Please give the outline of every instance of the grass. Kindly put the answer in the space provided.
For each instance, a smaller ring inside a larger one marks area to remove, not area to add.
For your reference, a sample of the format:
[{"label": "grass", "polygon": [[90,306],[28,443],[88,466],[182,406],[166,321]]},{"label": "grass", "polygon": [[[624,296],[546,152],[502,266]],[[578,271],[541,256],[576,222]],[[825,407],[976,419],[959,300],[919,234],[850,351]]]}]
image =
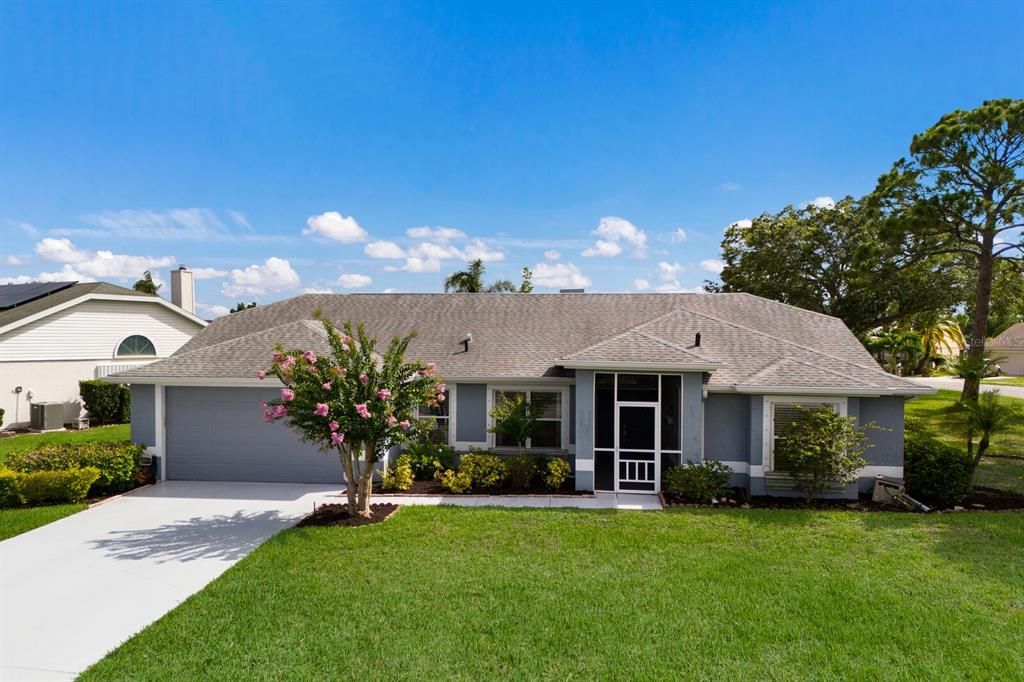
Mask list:
[{"label": "grass", "polygon": [[1003,457],[994,458],[984,457],[975,473],[975,484],[979,486],[1008,490],[1019,493],[1024,495],[1024,459]]},{"label": "grass", "polygon": [[0,510],[0,540],[4,540],[44,525],[86,509],[87,504],[68,504],[59,505]]},{"label": "grass", "polygon": [[[940,390],[937,394],[919,396],[906,403],[905,413],[907,417],[915,417],[921,420],[925,429],[947,443],[961,448],[965,448],[965,432],[962,424],[963,417],[957,406],[960,394],[956,391]],[[988,452],[994,456],[1005,455],[1024,456],[1024,400],[1001,396],[1000,400],[1016,406],[1022,417],[1006,431],[994,436]]]},{"label": "grass", "polygon": [[1017,387],[1024,387],[1024,377],[1000,377],[996,378],[983,379],[983,383]]},{"label": "grass", "polygon": [[41,445],[61,443],[82,442],[108,442],[121,441],[130,439],[130,424],[103,426],[81,431],[67,431],[39,434],[21,434],[16,436],[0,439],[0,467],[2,467],[8,455],[17,452],[29,451]]},{"label": "grass", "polygon": [[387,522],[369,527],[292,529],[279,534],[195,596],[127,642],[85,673],[83,680],[244,679],[646,679],[1020,679],[1024,672],[1024,513],[972,513],[923,516],[906,514],[763,510],[676,510],[660,513],[407,507]]}]

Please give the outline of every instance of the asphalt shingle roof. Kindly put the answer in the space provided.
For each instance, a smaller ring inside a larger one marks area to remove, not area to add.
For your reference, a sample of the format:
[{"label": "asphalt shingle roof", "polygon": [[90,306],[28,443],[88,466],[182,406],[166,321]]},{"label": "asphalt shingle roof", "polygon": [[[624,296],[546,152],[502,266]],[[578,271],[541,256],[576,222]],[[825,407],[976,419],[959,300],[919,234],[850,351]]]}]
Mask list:
[{"label": "asphalt shingle roof", "polygon": [[1020,348],[1024,349],[1024,322],[1020,322],[1012,325],[999,335],[990,341],[989,345],[994,349],[1003,348],[1009,349]]},{"label": "asphalt shingle roof", "polygon": [[[883,371],[841,320],[746,294],[309,294],[225,316],[211,323],[170,358],[123,373],[125,379],[182,378],[251,378],[267,365],[274,345],[324,351],[324,341],[313,320],[316,310],[339,325],[345,321],[360,322],[382,343],[415,330],[419,334],[410,346],[410,357],[436,361],[442,374],[451,379],[531,378],[572,375],[560,364],[571,360],[641,362],[686,366],[721,364],[711,375],[709,386],[780,386],[913,392],[917,387]],[[461,343],[469,332],[473,339],[467,353]],[[693,346],[696,332],[703,336],[700,348]]]}]

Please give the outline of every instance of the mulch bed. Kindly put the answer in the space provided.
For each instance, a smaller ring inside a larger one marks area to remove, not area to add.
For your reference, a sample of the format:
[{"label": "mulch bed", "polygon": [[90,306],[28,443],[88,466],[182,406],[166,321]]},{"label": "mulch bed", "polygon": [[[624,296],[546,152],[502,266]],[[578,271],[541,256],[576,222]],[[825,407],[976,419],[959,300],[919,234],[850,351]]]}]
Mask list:
[{"label": "mulch bed", "polygon": [[591,496],[592,493],[568,488],[552,492],[546,492],[541,489],[518,490],[512,489],[503,489],[478,493],[469,493],[461,494],[449,493],[438,481],[430,480],[428,481],[414,481],[412,487],[406,491],[382,491],[378,485],[374,487],[373,495],[415,495],[464,497],[468,495],[494,495],[498,496],[515,495],[574,495]]},{"label": "mulch bed", "polygon": [[[662,502],[665,507],[702,507],[780,509],[805,509],[868,512],[882,511],[891,512],[910,512],[897,505],[873,503],[870,495],[862,495],[856,500],[818,499],[808,504],[803,497],[782,497],[760,496],[744,499],[743,490],[736,490],[732,496],[721,498],[717,504],[699,503],[690,502],[670,495],[662,495]],[[960,505],[953,509],[932,510],[938,512],[983,511],[1024,511],[1024,495],[1015,492],[983,487],[976,487],[968,498]]]},{"label": "mulch bed", "polygon": [[370,504],[370,518],[357,515],[350,515],[347,504],[324,504],[316,507],[314,511],[299,522],[296,527],[325,526],[363,526],[381,522],[387,519],[399,509],[399,504]]},{"label": "mulch bed", "polygon": [[971,494],[961,506],[966,510],[975,510],[1024,511],[1024,494],[1004,490],[985,487],[975,487]]}]

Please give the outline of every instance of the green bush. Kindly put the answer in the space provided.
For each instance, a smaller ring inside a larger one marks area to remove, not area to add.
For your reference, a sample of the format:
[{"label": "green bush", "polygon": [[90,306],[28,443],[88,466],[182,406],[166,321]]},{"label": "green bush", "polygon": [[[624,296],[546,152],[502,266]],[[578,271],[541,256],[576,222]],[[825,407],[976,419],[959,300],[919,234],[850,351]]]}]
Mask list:
[{"label": "green bush", "polygon": [[91,486],[101,474],[95,466],[57,471],[40,471],[24,474],[21,479],[21,493],[29,505],[70,503],[79,502],[85,499]]},{"label": "green bush", "polygon": [[543,477],[544,483],[547,488],[551,490],[557,490],[562,487],[571,472],[571,466],[565,459],[555,457],[549,460],[546,466],[546,471]]},{"label": "green bush", "polygon": [[472,481],[469,475],[461,471],[457,472],[450,469],[437,472],[436,479],[445,489],[452,493],[462,494],[468,492],[472,486]]},{"label": "green bush", "polygon": [[411,443],[404,454],[408,456],[414,479],[418,481],[426,481],[434,479],[436,472],[455,467],[455,454],[453,449],[447,446],[435,444],[427,440]]},{"label": "green bush", "polygon": [[495,489],[502,485],[508,475],[508,465],[499,457],[493,454],[485,452],[472,452],[462,455],[459,465],[459,472],[468,476],[471,482],[471,487],[475,492]]},{"label": "green bush", "polygon": [[94,467],[101,473],[90,492],[94,495],[114,494],[130,489],[133,485],[143,447],[128,441],[110,443],[73,443],[45,445],[31,451],[10,454],[7,459],[7,465],[10,469],[24,473],[44,471],[66,470],[75,468]]},{"label": "green bush", "polygon": [[21,491],[21,479],[23,476],[21,473],[6,469],[0,470],[0,508],[15,507],[24,504],[24,498]]},{"label": "green bush", "polygon": [[684,499],[697,502],[707,502],[714,498],[720,497],[725,494],[732,469],[721,462],[708,460],[699,464],[688,462],[681,466],[674,466],[667,469],[663,475],[663,491]]},{"label": "green bush", "polygon": [[402,454],[396,460],[394,465],[388,469],[383,478],[382,485],[382,490],[387,491],[408,491],[412,486],[414,478],[410,458],[407,454]]},{"label": "green bush", "polygon": [[0,426],[2,426],[4,422],[5,409],[1,408],[0,409]]},{"label": "green bush", "polygon": [[506,482],[507,487],[517,490],[527,490],[535,486],[541,470],[540,463],[537,458],[525,455],[516,455],[505,459],[508,472]]},{"label": "green bush", "polygon": [[974,467],[972,459],[964,451],[927,436],[914,434],[906,438],[904,446],[904,478],[908,495],[928,505],[943,508],[955,506],[964,500],[971,491]]},{"label": "green bush", "polygon": [[131,403],[129,390],[125,385],[108,383],[100,380],[84,380],[79,382],[80,393],[84,406],[92,418],[104,424],[115,423],[126,423],[130,421],[130,409]]}]

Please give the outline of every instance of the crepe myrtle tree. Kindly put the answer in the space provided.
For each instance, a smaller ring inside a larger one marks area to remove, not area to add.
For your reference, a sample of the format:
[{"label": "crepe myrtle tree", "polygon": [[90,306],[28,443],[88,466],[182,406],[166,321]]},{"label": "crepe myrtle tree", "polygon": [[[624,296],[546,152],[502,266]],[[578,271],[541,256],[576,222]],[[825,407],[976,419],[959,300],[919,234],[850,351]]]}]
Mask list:
[{"label": "crepe myrtle tree", "polygon": [[383,459],[391,446],[408,441],[417,427],[415,411],[420,405],[436,405],[444,400],[445,386],[437,375],[435,363],[407,362],[403,357],[415,334],[393,339],[384,355],[376,353],[376,339],[367,335],[363,326],[345,322],[342,333],[328,320],[318,316],[326,333],[330,354],[318,355],[312,350],[285,350],[279,345],[273,353],[270,369],[259,373],[260,380],[272,374],[284,384],[279,398],[261,403],[267,422],[282,421],[298,433],[303,440],[317,445],[323,453],[337,452],[344,471],[350,513],[369,517],[374,464]]}]

